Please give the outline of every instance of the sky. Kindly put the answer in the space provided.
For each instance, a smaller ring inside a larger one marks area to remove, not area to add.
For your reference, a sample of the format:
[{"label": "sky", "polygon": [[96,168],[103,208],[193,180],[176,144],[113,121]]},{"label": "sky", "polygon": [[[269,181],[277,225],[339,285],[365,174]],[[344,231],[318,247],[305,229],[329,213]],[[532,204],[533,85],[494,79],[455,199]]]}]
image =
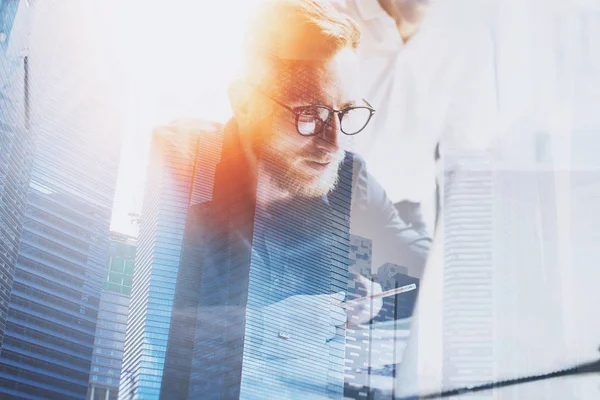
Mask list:
[{"label": "sky", "polygon": [[112,230],[134,235],[137,229],[128,213],[141,211],[146,168],[152,128],[182,117],[197,117],[223,123],[231,114],[226,92],[229,82],[235,77],[240,60],[244,26],[249,9],[256,4],[257,0],[214,2],[209,3],[189,0],[170,1],[168,9],[163,2],[142,2],[136,0],[117,5],[109,1],[110,6],[119,8],[118,19],[111,22],[111,29],[118,29],[123,32],[118,36],[122,38],[116,45],[121,47],[120,57],[124,63],[124,82],[127,101],[122,155],[113,213]]}]

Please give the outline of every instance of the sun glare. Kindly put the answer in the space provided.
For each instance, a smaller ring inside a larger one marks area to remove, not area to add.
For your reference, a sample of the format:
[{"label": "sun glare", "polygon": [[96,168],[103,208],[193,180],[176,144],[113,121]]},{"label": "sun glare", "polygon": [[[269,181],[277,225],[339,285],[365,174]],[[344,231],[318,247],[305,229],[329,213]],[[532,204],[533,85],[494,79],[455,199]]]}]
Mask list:
[{"label": "sun glare", "polygon": [[126,130],[113,216],[112,230],[135,234],[135,227],[131,221],[130,212],[140,212],[144,185],[150,137],[153,127],[166,124],[178,118],[187,117],[201,118],[211,121],[223,122],[231,115],[227,95],[227,87],[238,71],[242,55],[243,33],[249,12],[261,0],[210,1],[176,0],[165,2],[137,0],[113,5],[116,17],[113,29],[121,29],[119,56],[127,71],[125,80],[128,108],[126,112]]}]

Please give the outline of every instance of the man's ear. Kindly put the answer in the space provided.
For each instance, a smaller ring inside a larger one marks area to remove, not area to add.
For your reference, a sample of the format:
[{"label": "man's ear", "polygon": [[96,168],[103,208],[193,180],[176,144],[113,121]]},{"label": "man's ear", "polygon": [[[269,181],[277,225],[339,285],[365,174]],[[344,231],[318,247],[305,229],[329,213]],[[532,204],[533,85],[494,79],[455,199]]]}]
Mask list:
[{"label": "man's ear", "polygon": [[266,120],[270,121],[272,116],[273,108],[270,99],[251,85],[240,80],[236,80],[230,86],[228,92],[231,107],[235,118],[240,126],[247,128],[254,127],[257,125],[263,125]]},{"label": "man's ear", "polygon": [[257,89],[242,81],[236,80],[229,86],[228,93],[231,107],[235,118],[244,135],[249,136],[250,142],[256,144],[270,138],[272,114],[273,109],[269,102],[264,101],[267,99]]}]

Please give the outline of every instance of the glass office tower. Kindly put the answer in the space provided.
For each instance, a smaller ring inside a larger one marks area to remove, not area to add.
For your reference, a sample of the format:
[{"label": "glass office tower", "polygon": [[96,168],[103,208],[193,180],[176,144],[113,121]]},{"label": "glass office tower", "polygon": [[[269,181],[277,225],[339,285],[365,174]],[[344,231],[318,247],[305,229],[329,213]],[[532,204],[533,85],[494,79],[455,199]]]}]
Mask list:
[{"label": "glass office tower", "polygon": [[71,30],[67,5],[36,3],[36,12],[45,15],[33,26],[28,58],[29,108],[32,116],[30,128],[35,136],[35,147],[22,232],[0,363],[0,398],[86,399],[98,309],[108,246],[109,230],[120,152],[119,119],[108,111],[113,109],[115,97],[110,95],[112,84],[97,85],[85,65],[87,59],[78,52],[87,49]]},{"label": "glass office tower", "polygon": [[[170,393],[163,398],[173,399],[180,398],[178,392],[182,386],[187,393],[187,385],[163,385],[163,379],[189,379],[189,373],[178,374],[174,377],[165,374],[165,363],[168,342],[178,343],[182,339],[178,335],[189,333],[188,326],[177,320],[180,315],[173,315],[173,303],[181,300],[176,298],[176,290],[185,225],[189,205],[207,200],[212,194],[212,178],[217,160],[220,154],[221,138],[216,128],[214,132],[202,132],[194,129],[172,131],[168,128],[158,128],[153,135],[138,241],[135,273],[133,282],[119,394],[119,399],[127,399],[133,396],[137,399],[157,399],[162,388]],[[191,350],[182,357],[190,357]],[[178,293],[186,297],[185,290]]]},{"label": "glass office tower", "polygon": [[[265,181],[258,179],[256,164],[236,138],[235,120],[224,128],[209,132],[172,126],[157,129],[154,134],[140,232],[119,394],[121,400],[132,398],[146,399],[273,398],[341,398],[344,394],[345,320],[334,327],[331,294],[349,293],[349,265],[354,254],[358,272],[372,277],[370,255],[351,251],[350,212],[354,159],[348,153],[340,169],[338,185],[327,196],[276,202],[267,210],[256,206],[256,197]],[[311,301],[323,300],[310,308],[314,313],[293,316],[293,307],[288,313],[275,310],[295,301]],[[400,267],[392,277],[393,268],[384,265],[385,285],[404,285],[408,281],[398,278],[407,269]],[[415,292],[391,307],[404,318],[413,311]],[[395,341],[385,337],[379,341],[394,346]],[[408,332],[408,323],[402,323],[402,334]],[[389,304],[381,318],[389,318]],[[361,248],[369,254],[366,238]],[[306,340],[315,333],[317,341]],[[419,280],[406,276],[412,284]],[[311,332],[309,336],[301,332],[304,328]]]},{"label": "glass office tower", "polygon": [[[443,387],[458,387],[480,384],[492,380],[494,376],[494,301],[493,290],[494,286],[493,263],[493,173],[490,160],[484,155],[472,154],[458,158],[462,171],[458,174],[445,176],[446,208],[444,212],[444,265],[443,366]],[[475,398],[488,398],[494,394],[490,391],[475,395]],[[455,161],[450,153],[446,158],[447,164]]]},{"label": "glass office tower", "polygon": [[17,254],[22,228],[30,173],[33,160],[33,133],[29,126],[29,81],[28,48],[30,24],[34,8],[24,1],[16,0],[1,0],[0,5],[0,354],[2,350],[3,339],[17,259]]},{"label": "glass office tower", "polygon": [[[266,387],[253,385],[247,379],[256,379],[259,372],[255,367],[260,361],[260,351],[255,345],[259,337],[256,330],[260,323],[258,308],[284,294],[266,293],[261,289],[265,267],[260,258],[252,253],[244,240],[238,241],[235,236],[221,237],[218,229],[210,230],[209,226],[243,225],[244,237],[264,234],[267,226],[283,233],[283,226],[274,226],[255,214],[256,208],[249,196],[257,189],[250,183],[232,187],[232,176],[239,183],[251,178],[252,169],[240,164],[238,157],[221,157],[221,146],[232,146],[220,129],[213,132],[193,132],[175,128],[159,128],[154,135],[141,224],[119,395],[119,399],[138,398],[192,399],[225,396],[250,398]],[[346,166],[337,189],[331,196],[331,203],[335,203],[334,212],[310,208],[311,212],[327,212],[327,218],[312,227],[314,234],[328,243],[323,249],[299,246],[289,268],[302,268],[304,276],[311,271],[328,276],[310,278],[313,292],[328,293],[347,290],[349,228],[348,219],[352,173]],[[328,352],[312,356],[310,369],[306,366],[289,372],[326,371],[318,377],[331,380],[326,390],[332,395],[342,396],[344,347],[343,339],[327,346]],[[307,214],[307,208],[301,209],[279,220],[282,225],[305,226],[301,232],[289,230],[281,235],[282,239],[288,236],[291,244],[297,234],[305,235],[311,228],[299,223]],[[212,320],[224,328],[216,332],[206,324],[206,310],[221,310],[206,305],[222,301],[231,305]],[[206,257],[200,253],[214,245],[224,249]],[[327,262],[322,270],[306,267],[316,260]],[[294,289],[294,281],[281,277],[286,282]],[[224,342],[228,343],[226,354],[221,352]],[[211,340],[204,339],[215,332]],[[343,331],[335,335],[343,338]],[[286,246],[283,241],[276,246]]]},{"label": "glass office tower", "polygon": [[135,258],[136,242],[134,238],[114,232],[111,236],[103,289],[101,293],[91,370],[88,400],[117,400],[118,394],[129,305]]},{"label": "glass office tower", "polygon": [[[8,319],[0,365],[4,371],[0,393],[26,395],[40,394],[49,399],[84,399],[87,391],[103,271],[105,267],[108,233],[117,167],[117,152],[107,149],[94,154],[91,144],[80,143],[76,138],[79,130],[54,130],[50,127],[41,130],[29,191],[28,201]],[[80,149],[73,152],[55,145],[62,142]]]}]

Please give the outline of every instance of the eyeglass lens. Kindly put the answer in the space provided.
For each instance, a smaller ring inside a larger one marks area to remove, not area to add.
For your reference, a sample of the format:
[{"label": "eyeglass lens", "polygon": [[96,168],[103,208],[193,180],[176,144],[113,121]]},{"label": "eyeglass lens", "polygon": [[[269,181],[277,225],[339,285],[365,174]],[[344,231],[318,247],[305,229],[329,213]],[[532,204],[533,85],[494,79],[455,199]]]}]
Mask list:
[{"label": "eyeglass lens", "polygon": [[[323,130],[323,125],[327,122],[330,116],[330,110],[324,107],[313,106],[302,109],[298,115],[297,127],[300,134],[305,135],[312,135]],[[355,134],[362,130],[368,122],[372,112],[367,108],[358,107],[349,109],[342,114],[341,127],[342,132],[346,134]]]}]

